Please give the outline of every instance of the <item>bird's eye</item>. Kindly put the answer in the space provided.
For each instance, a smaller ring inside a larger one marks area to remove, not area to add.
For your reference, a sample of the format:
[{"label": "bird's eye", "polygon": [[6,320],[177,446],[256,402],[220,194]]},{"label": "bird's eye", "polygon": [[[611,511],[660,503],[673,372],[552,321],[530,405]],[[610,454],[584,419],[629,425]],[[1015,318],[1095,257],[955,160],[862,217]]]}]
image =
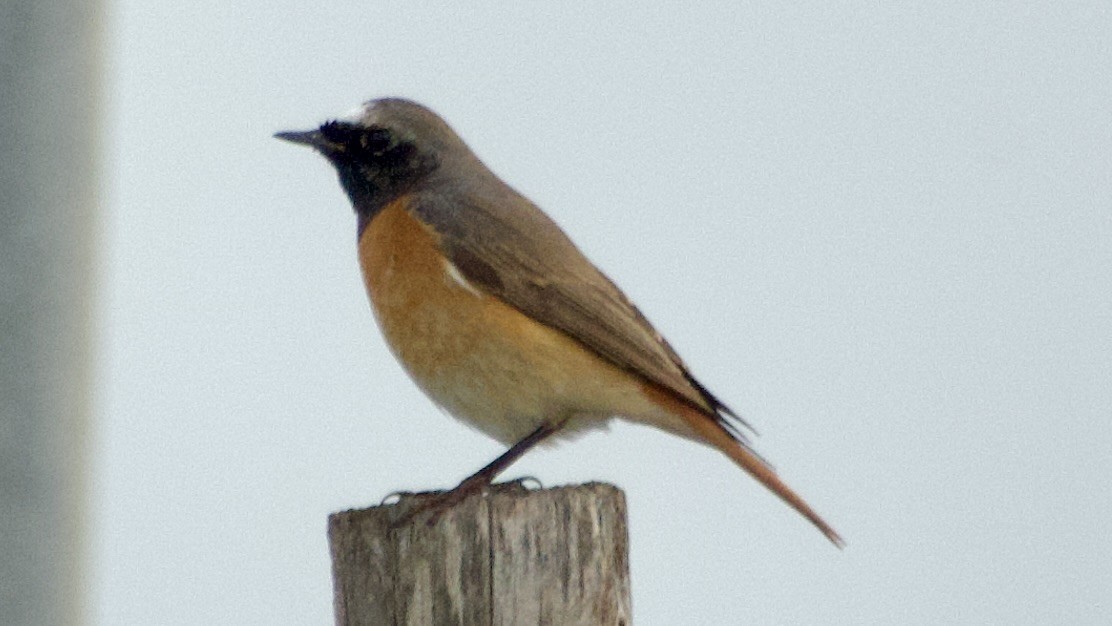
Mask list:
[{"label": "bird's eye", "polygon": [[364,127],[345,121],[328,121],[320,127],[321,134],[340,151],[344,152],[354,157],[381,157],[395,149],[398,143],[390,129],[379,126]]},{"label": "bird's eye", "polygon": [[393,139],[392,135],[388,129],[376,126],[372,126],[360,135],[359,142],[361,147],[375,155],[381,154],[389,149],[393,143]]}]

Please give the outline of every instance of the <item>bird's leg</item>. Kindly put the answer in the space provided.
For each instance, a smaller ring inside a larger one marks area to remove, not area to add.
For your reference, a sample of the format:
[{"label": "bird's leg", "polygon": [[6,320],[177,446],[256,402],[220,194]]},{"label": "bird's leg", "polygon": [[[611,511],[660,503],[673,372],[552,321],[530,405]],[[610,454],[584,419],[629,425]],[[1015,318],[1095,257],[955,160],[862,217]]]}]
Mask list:
[{"label": "bird's leg", "polygon": [[425,502],[418,505],[407,514],[395,522],[394,526],[406,525],[418,515],[428,514],[428,524],[433,525],[444,511],[476,493],[484,491],[498,475],[534,446],[559,430],[559,425],[545,423],[514,444],[502,454],[449,491],[432,496]]},{"label": "bird's leg", "polygon": [[505,452],[471,476],[466,479],[459,485],[453,491],[473,485],[483,487],[491,484],[498,475],[530,449],[558,430],[557,426],[545,423],[536,429],[513,445]]}]

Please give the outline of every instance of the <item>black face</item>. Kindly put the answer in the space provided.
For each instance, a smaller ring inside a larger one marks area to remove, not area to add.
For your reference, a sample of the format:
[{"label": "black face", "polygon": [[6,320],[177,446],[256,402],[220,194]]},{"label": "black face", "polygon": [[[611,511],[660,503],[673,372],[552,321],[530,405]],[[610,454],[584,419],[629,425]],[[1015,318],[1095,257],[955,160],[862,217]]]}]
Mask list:
[{"label": "black face", "polygon": [[393,129],[376,125],[366,126],[340,121],[331,121],[321,125],[318,148],[332,163],[338,171],[340,181],[361,218],[368,220],[384,206],[406,191],[436,167],[435,155],[422,153],[413,141],[402,137]]},{"label": "black face", "polygon": [[349,122],[329,121],[322,125],[319,130],[323,139],[333,146],[339,157],[362,161],[385,160],[397,160],[414,147],[410,144],[402,145],[388,128],[377,126],[364,127]]}]

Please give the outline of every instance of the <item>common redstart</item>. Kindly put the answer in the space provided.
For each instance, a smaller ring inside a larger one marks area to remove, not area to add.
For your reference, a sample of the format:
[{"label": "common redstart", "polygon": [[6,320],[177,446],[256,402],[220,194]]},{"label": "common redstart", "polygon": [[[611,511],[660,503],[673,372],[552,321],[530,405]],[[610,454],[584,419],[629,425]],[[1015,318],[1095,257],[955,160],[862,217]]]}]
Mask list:
[{"label": "common redstart", "polygon": [[546,214],[490,171],[444,120],[423,106],[405,99],[387,98],[368,102],[347,118],[328,121],[313,131],[276,133],[278,138],[313,147],[332,163],[358,217],[358,257],[376,319],[393,353],[418,386],[435,402],[457,418],[511,447],[503,454],[448,493],[455,500],[485,488],[504,469],[540,441],[606,424],[614,416],[649,425],[718,449],[811,522],[839,547],[842,538],[754,452],[742,429],[748,426],[694,377],[679,356],[615,284],[596,268]]}]

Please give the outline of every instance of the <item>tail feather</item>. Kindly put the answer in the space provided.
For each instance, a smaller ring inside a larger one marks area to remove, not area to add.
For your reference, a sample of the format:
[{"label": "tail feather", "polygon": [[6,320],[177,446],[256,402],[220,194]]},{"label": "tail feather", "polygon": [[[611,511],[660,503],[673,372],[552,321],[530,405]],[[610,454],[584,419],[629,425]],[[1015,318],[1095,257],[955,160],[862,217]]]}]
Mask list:
[{"label": "tail feather", "polygon": [[837,547],[843,548],[845,543],[841,536],[777,475],[774,470],[752,451],[731,437],[721,427],[704,416],[700,416],[698,420],[689,420],[696,429],[716,448],[728,456],[743,469],[814,525]]},{"label": "tail feather", "polygon": [[814,525],[838,548],[843,548],[845,543],[841,536],[812,509],[798,494],[782,481],[771,466],[747,446],[746,442],[737,438],[711,416],[654,388],[653,396],[670,410],[682,416],[684,420],[701,438],[726,455],[749,474]]}]

